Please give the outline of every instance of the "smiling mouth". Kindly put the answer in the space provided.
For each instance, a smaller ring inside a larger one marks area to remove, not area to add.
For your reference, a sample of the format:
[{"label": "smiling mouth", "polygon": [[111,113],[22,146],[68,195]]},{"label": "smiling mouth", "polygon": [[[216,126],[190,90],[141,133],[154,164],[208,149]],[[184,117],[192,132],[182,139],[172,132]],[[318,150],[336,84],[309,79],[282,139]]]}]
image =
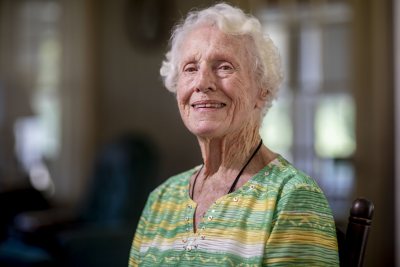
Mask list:
[{"label": "smiling mouth", "polygon": [[193,103],[191,106],[196,109],[199,108],[206,108],[217,109],[225,107],[227,105],[224,103],[219,103],[221,102],[216,103],[206,102],[200,102],[196,103]]}]

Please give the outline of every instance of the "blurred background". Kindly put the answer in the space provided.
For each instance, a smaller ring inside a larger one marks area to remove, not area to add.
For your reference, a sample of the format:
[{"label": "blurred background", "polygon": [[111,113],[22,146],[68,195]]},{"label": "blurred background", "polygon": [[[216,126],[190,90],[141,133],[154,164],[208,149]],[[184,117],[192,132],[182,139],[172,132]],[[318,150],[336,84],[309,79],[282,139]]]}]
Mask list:
[{"label": "blurred background", "polygon": [[[173,95],[163,88],[159,72],[172,25],[194,7],[206,7],[215,1],[187,0],[0,0],[0,266],[126,266],[133,233],[148,193],[169,176],[200,164],[201,158],[196,139],[183,127]],[[346,222],[349,208],[354,198],[364,196],[375,203],[375,216],[366,253],[365,266],[400,266],[400,199],[395,193],[400,191],[399,157],[400,153],[400,77],[400,3],[395,0],[238,0],[229,2],[257,16],[280,50],[285,76],[279,98],[265,118],[261,132],[264,142],[316,179],[326,194],[339,225]]]}]

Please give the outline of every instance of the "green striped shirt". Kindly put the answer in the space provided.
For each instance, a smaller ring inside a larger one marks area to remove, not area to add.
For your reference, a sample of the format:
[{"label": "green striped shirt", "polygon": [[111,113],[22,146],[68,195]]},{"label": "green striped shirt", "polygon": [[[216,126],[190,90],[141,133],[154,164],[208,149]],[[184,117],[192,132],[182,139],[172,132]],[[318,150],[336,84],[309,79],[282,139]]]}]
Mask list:
[{"label": "green striped shirt", "polygon": [[129,266],[292,266],[339,266],[335,226],[330,208],[325,197],[315,181],[296,169],[282,157],[278,156],[235,192],[221,197],[209,208],[195,233],[193,229],[193,220],[196,204],[189,196],[189,181],[196,168],[170,178],[155,190],[150,195],[138,225],[130,255]]}]

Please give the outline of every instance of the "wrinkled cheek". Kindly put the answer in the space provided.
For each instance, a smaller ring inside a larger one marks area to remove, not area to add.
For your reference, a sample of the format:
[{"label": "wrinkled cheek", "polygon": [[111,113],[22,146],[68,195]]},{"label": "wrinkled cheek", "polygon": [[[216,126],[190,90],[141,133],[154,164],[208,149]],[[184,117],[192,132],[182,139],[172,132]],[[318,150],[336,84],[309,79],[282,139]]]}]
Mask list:
[{"label": "wrinkled cheek", "polygon": [[177,101],[180,112],[183,117],[184,114],[188,115],[190,111],[190,105],[191,91],[183,87],[182,87],[178,89],[177,94]]},{"label": "wrinkled cheek", "polygon": [[193,82],[192,79],[188,78],[180,78],[177,83],[177,92],[184,97],[189,94],[190,94]]},{"label": "wrinkled cheek", "polygon": [[238,98],[235,102],[235,113],[239,114],[237,113],[243,114],[243,112],[246,112],[248,108],[246,107],[248,107],[248,103],[247,102],[245,98],[244,100],[244,95],[242,98]]},{"label": "wrinkled cheek", "polygon": [[186,117],[188,117],[189,112],[186,106],[182,103],[178,102],[178,106],[179,112],[181,116],[181,117],[184,121]]},{"label": "wrinkled cheek", "polygon": [[187,120],[188,121],[190,113],[190,107],[187,102],[185,102],[178,98],[177,100],[178,108],[181,118],[186,125]]},{"label": "wrinkled cheek", "polygon": [[177,92],[177,101],[179,106],[182,106],[189,105],[190,98],[191,94],[189,90],[186,90],[182,88],[179,88]]}]

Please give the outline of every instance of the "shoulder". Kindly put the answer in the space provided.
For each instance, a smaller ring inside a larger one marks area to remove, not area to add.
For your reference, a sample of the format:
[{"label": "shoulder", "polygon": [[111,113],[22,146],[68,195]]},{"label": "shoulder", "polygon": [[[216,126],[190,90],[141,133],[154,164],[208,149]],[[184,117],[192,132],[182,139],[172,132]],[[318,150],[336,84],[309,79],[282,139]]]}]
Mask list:
[{"label": "shoulder", "polygon": [[268,182],[268,186],[274,188],[284,195],[292,191],[300,190],[304,190],[322,193],[321,189],[313,178],[301,171],[295,167],[289,162],[281,156],[278,156],[274,161],[269,164],[269,169],[267,173],[269,177]]},{"label": "shoulder", "polygon": [[328,222],[330,223],[332,219],[332,213],[325,195],[314,179],[296,168],[286,160],[280,156],[276,160],[271,167],[270,183],[268,191],[275,196],[277,203],[277,211],[292,211],[298,213],[308,213],[319,214],[328,218]]}]

